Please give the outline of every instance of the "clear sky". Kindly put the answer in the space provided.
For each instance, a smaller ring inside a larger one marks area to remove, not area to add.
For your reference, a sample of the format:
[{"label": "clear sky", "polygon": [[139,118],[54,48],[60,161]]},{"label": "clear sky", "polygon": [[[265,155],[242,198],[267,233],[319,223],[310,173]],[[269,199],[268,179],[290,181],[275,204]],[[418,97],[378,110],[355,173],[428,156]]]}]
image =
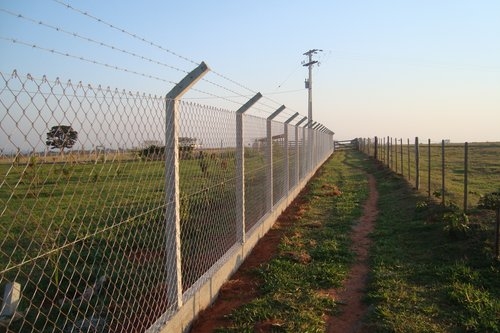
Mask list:
[{"label": "clear sky", "polygon": [[[197,103],[235,110],[256,92],[261,92],[266,98],[255,112],[264,118],[283,103],[287,108],[284,118],[296,112],[307,116],[307,90],[303,87],[308,69],[300,64],[307,58],[302,54],[311,49],[323,49],[315,57],[321,64],[313,68],[313,118],[336,133],[335,138],[386,136],[455,141],[500,141],[500,0],[422,0],[418,1],[382,0],[315,0],[307,1],[285,0],[185,0],[181,1],[155,0],[136,1],[126,0],[0,0],[0,71],[8,74],[15,68],[20,74],[66,80],[154,94],[163,95],[199,62],[205,61],[212,70],[185,98]],[[159,78],[152,79],[50,52],[43,49],[53,50]],[[96,18],[123,29],[126,33],[99,22]],[[129,34],[134,34],[158,46],[142,42]],[[12,39],[38,47],[14,43]],[[102,47],[99,42],[116,48]],[[76,10],[89,13],[93,19]],[[74,36],[72,32],[93,42]]]}]

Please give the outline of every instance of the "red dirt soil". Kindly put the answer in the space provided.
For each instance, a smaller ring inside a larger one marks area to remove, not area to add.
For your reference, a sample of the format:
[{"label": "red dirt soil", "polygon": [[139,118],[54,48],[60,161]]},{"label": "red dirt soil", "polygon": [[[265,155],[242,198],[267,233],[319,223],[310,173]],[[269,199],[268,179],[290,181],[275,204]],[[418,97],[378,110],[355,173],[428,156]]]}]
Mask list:
[{"label": "red dirt soil", "polygon": [[[227,327],[231,323],[227,316],[234,309],[250,301],[258,296],[259,282],[252,273],[253,269],[270,260],[276,255],[278,245],[292,223],[303,214],[305,205],[301,194],[297,199],[283,212],[273,227],[257,244],[251,253],[230,280],[223,285],[217,299],[213,305],[201,312],[197,320],[193,323],[190,333],[200,333],[213,332],[216,328]],[[369,174],[369,197],[364,206],[364,212],[357,225],[353,227],[351,236],[353,243],[352,248],[356,255],[356,261],[345,280],[342,288],[324,291],[344,306],[340,316],[334,316],[327,318],[326,333],[344,332],[368,332],[362,325],[362,320],[368,308],[362,303],[368,270],[368,252],[371,242],[368,236],[373,229],[377,213],[377,207],[378,194],[374,177]],[[255,332],[270,332],[268,328],[255,326]]]},{"label": "red dirt soil", "polygon": [[367,312],[367,307],[362,300],[365,292],[367,276],[369,272],[368,259],[371,242],[369,235],[373,230],[375,221],[378,213],[377,209],[378,193],[375,179],[372,175],[368,175],[369,179],[369,195],[364,207],[363,215],[358,222],[353,228],[351,235],[352,243],[352,249],[356,256],[356,260],[343,284],[342,288],[328,291],[328,294],[332,296],[339,304],[343,304],[342,313],[338,316],[333,316],[327,319],[327,333],[333,333],[370,332],[369,328],[364,326],[363,319]]}]

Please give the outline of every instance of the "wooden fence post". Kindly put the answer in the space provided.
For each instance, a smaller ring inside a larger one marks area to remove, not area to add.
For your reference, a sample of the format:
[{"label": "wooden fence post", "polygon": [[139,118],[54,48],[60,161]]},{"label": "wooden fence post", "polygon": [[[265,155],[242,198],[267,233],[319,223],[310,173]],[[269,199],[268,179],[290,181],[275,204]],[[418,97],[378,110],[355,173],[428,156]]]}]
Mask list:
[{"label": "wooden fence post", "polygon": [[397,174],[398,171],[398,145],[397,140],[398,142],[397,138],[394,139],[395,143],[395,147],[394,151],[395,155],[395,170]]},{"label": "wooden fence post", "polygon": [[420,187],[420,170],[419,151],[419,141],[418,137],[415,137],[415,160],[416,176],[415,187],[418,191]]},{"label": "wooden fence post", "polygon": [[465,142],[464,149],[464,195],[463,210],[465,214],[467,213],[468,205],[468,142]]},{"label": "wooden fence post", "polygon": [[401,175],[404,175],[404,171],[403,154],[403,140],[401,137],[400,142],[400,153],[401,169]]},{"label": "wooden fence post", "polygon": [[411,139],[407,138],[407,149],[408,171],[408,180],[411,180],[411,163],[410,146],[410,140]]},{"label": "wooden fence post", "polygon": [[443,138],[442,143],[442,191],[442,205],[445,205],[445,141]]},{"label": "wooden fence post", "polygon": [[499,260],[500,258],[500,205],[497,204],[496,211],[496,218],[495,237],[495,249],[496,259]]},{"label": "wooden fence post", "polygon": [[391,167],[391,159],[390,138],[391,137],[387,136],[387,165],[390,169]]},{"label": "wooden fence post", "polygon": [[428,196],[430,199],[431,195],[431,139],[428,139],[428,185],[427,183],[428,191]]}]

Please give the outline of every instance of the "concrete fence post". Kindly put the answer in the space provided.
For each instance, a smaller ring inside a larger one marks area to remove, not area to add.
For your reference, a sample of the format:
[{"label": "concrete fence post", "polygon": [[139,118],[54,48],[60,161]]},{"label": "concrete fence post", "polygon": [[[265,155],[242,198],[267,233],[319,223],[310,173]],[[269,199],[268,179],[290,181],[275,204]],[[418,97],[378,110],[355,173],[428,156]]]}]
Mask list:
[{"label": "concrete fence post", "polygon": [[[304,156],[301,152],[302,149],[304,145],[304,136],[303,137],[302,135],[302,140],[299,145],[298,135],[299,131],[299,127],[306,119],[307,121],[307,117],[303,117],[295,126],[296,140],[296,156],[297,154],[296,162],[296,177],[297,184],[298,184],[301,178],[302,173],[301,170],[301,165],[303,164]],[[302,134],[304,135],[304,131],[303,129]]]},{"label": "concrete fence post", "polygon": [[183,94],[185,93],[209,71],[208,66],[203,62],[177,84],[166,96],[166,117],[165,140],[165,197],[166,203],[165,207],[166,241],[166,275],[168,286],[167,296],[169,304],[179,308],[182,306],[182,284],[180,224],[179,161],[179,149],[178,145],[179,127],[179,101]]},{"label": "concrete fence post", "polygon": [[267,136],[266,159],[267,190],[266,193],[266,211],[271,212],[274,205],[274,189],[273,182],[274,184],[273,176],[273,149],[272,126],[272,120],[287,107],[282,105],[266,119],[266,132]]},{"label": "concrete fence post", "polygon": [[241,243],[245,243],[245,182],[244,153],[244,146],[243,139],[244,135],[243,114],[262,97],[262,93],[258,93],[236,111],[236,189],[236,237]]},{"label": "concrete fence post", "polygon": [[[288,136],[289,136],[289,125],[292,120],[296,118],[299,114],[297,111],[295,114],[285,121],[284,126],[284,133],[285,139],[284,143],[285,157],[284,163],[285,167],[284,179],[285,183],[284,184],[285,188],[284,190],[287,194],[290,188],[290,163],[291,165],[290,159],[289,148],[290,144]],[[295,130],[295,145],[297,142],[297,133]],[[294,183],[297,184],[297,182]]]}]

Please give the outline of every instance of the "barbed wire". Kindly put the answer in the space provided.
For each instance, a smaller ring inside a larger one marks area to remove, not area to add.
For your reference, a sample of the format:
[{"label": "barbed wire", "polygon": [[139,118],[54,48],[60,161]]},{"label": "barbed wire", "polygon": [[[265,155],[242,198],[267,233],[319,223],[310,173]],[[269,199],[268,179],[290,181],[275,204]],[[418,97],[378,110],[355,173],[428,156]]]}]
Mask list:
[{"label": "barbed wire", "polygon": [[[181,59],[189,62],[196,65],[199,65],[199,63],[193,60],[181,55],[162,46],[156,43],[138,35],[130,32],[125,29],[116,26],[85,11],[80,10],[60,0],[51,0],[67,8],[68,9],[90,18],[97,22],[105,25],[109,27],[127,35],[135,39],[166,52],[175,56]],[[231,79],[224,75],[217,72],[218,71],[210,70],[213,74],[236,85],[237,86],[255,94],[258,92],[245,86],[241,84],[236,81]],[[234,93],[232,90],[228,89],[216,84],[219,87]],[[214,83],[203,78],[202,80],[212,84]],[[237,94],[243,96],[243,94]]]},{"label": "barbed wire", "polygon": [[[89,37],[84,36],[76,32],[72,32],[56,26],[48,24],[42,21],[37,20],[26,16],[22,14],[16,13],[0,7],[0,11],[1,11],[14,17],[25,20],[32,23],[43,26],[52,30],[72,36],[97,45],[100,46],[105,47],[114,51],[122,52],[123,53],[142,60],[178,71],[186,74],[190,72],[184,70],[151,58],[145,57],[133,52],[131,52],[114,45],[108,44],[104,42],[95,40]],[[214,82],[206,79],[204,81],[229,92],[233,94],[237,95],[237,97],[245,97],[245,95],[239,93]],[[217,75],[223,77],[222,75],[214,72]],[[230,80],[229,78],[225,78],[226,80]],[[237,83],[235,80],[233,83]]]},{"label": "barbed wire", "polygon": [[[95,93],[102,92],[107,93],[120,94],[120,98],[128,99],[128,96],[137,96],[157,99],[159,98],[163,99],[164,96],[153,95],[138,91],[134,92],[116,88],[113,89],[109,86],[104,87],[101,85],[94,86],[89,83],[85,84],[81,81],[74,83],[69,79],[66,81],[61,81],[59,77],[54,80],[48,79],[46,75],[39,77],[35,77],[29,73],[21,76],[15,68],[10,74],[0,71],[0,77],[6,82],[12,79],[17,79],[21,80],[24,75],[27,80],[34,81],[34,84],[40,88],[41,85],[46,83],[52,88],[55,86],[64,86],[73,88],[75,92],[79,89],[85,89]],[[33,91],[28,89],[25,85],[22,89],[17,89],[9,88],[9,91],[16,93],[26,92],[32,94],[39,93],[40,90]],[[66,91],[59,93],[51,90],[49,94],[56,96],[68,96],[68,92]],[[88,97],[84,94],[80,95],[80,94],[75,93],[70,96],[77,97]],[[9,80],[5,78],[9,76]]]},{"label": "barbed wire", "polygon": [[63,52],[55,49],[46,48],[35,44],[8,37],[0,36],[0,40],[1,39],[33,48],[51,53],[60,55],[101,66],[116,70],[121,71],[151,79],[153,79],[167,83],[176,85],[177,83],[169,80],[152,75],[139,72],[125,68],[101,62],[97,60],[91,59],[81,56],[74,55],[67,52]]},{"label": "barbed wire", "polygon": [[28,17],[24,15],[7,10],[3,8],[0,8],[0,11],[20,19],[55,30],[55,31],[69,35],[100,46],[108,48],[112,50],[121,52],[128,55],[162,66],[184,73],[188,73],[188,71],[184,70],[150,58],[142,56],[138,54],[104,42],[95,40],[89,37],[87,37],[75,32],[71,32],[59,27],[48,24]]},{"label": "barbed wire", "polygon": [[[54,25],[49,24],[6,9],[0,8],[1,11],[7,14],[27,21],[85,41],[103,47],[158,65],[185,73],[189,72],[179,68],[157,60],[149,58],[114,45],[99,41],[76,32],[72,32]],[[176,82],[167,79],[114,65],[93,59],[69,53],[27,42],[14,38],[0,36],[1,39],[51,53],[71,58],[112,69],[176,85]],[[74,11],[142,42],[175,56],[192,64],[199,65],[195,61],[170,50],[160,45],[112,24],[89,13],[76,8],[59,0],[52,0],[70,10]],[[223,96],[195,88],[190,89],[214,98],[219,99],[241,106],[245,103],[232,100],[232,98],[243,98],[247,99],[251,96],[236,91],[206,78],[202,78],[202,81],[233,94],[230,96]],[[213,74],[233,84],[254,94],[258,93],[257,92],[215,71],[211,70]],[[264,94],[263,99],[271,102],[277,106],[272,106],[259,100],[258,104],[274,112],[278,106],[283,104],[268,97]],[[264,113],[268,114],[269,112],[254,106],[253,109],[258,110]],[[289,111],[297,112],[288,107]],[[283,114],[288,114],[285,110]]]},{"label": "barbed wire", "polygon": [[89,13],[76,8],[62,1],[58,0],[51,0],[69,9],[94,20],[99,23],[107,26],[111,28],[127,35],[135,39],[148,44],[159,49],[179,58],[195,65],[201,64],[195,61],[183,56],[160,45],[128,31],[122,28],[120,28],[108,22]]}]

